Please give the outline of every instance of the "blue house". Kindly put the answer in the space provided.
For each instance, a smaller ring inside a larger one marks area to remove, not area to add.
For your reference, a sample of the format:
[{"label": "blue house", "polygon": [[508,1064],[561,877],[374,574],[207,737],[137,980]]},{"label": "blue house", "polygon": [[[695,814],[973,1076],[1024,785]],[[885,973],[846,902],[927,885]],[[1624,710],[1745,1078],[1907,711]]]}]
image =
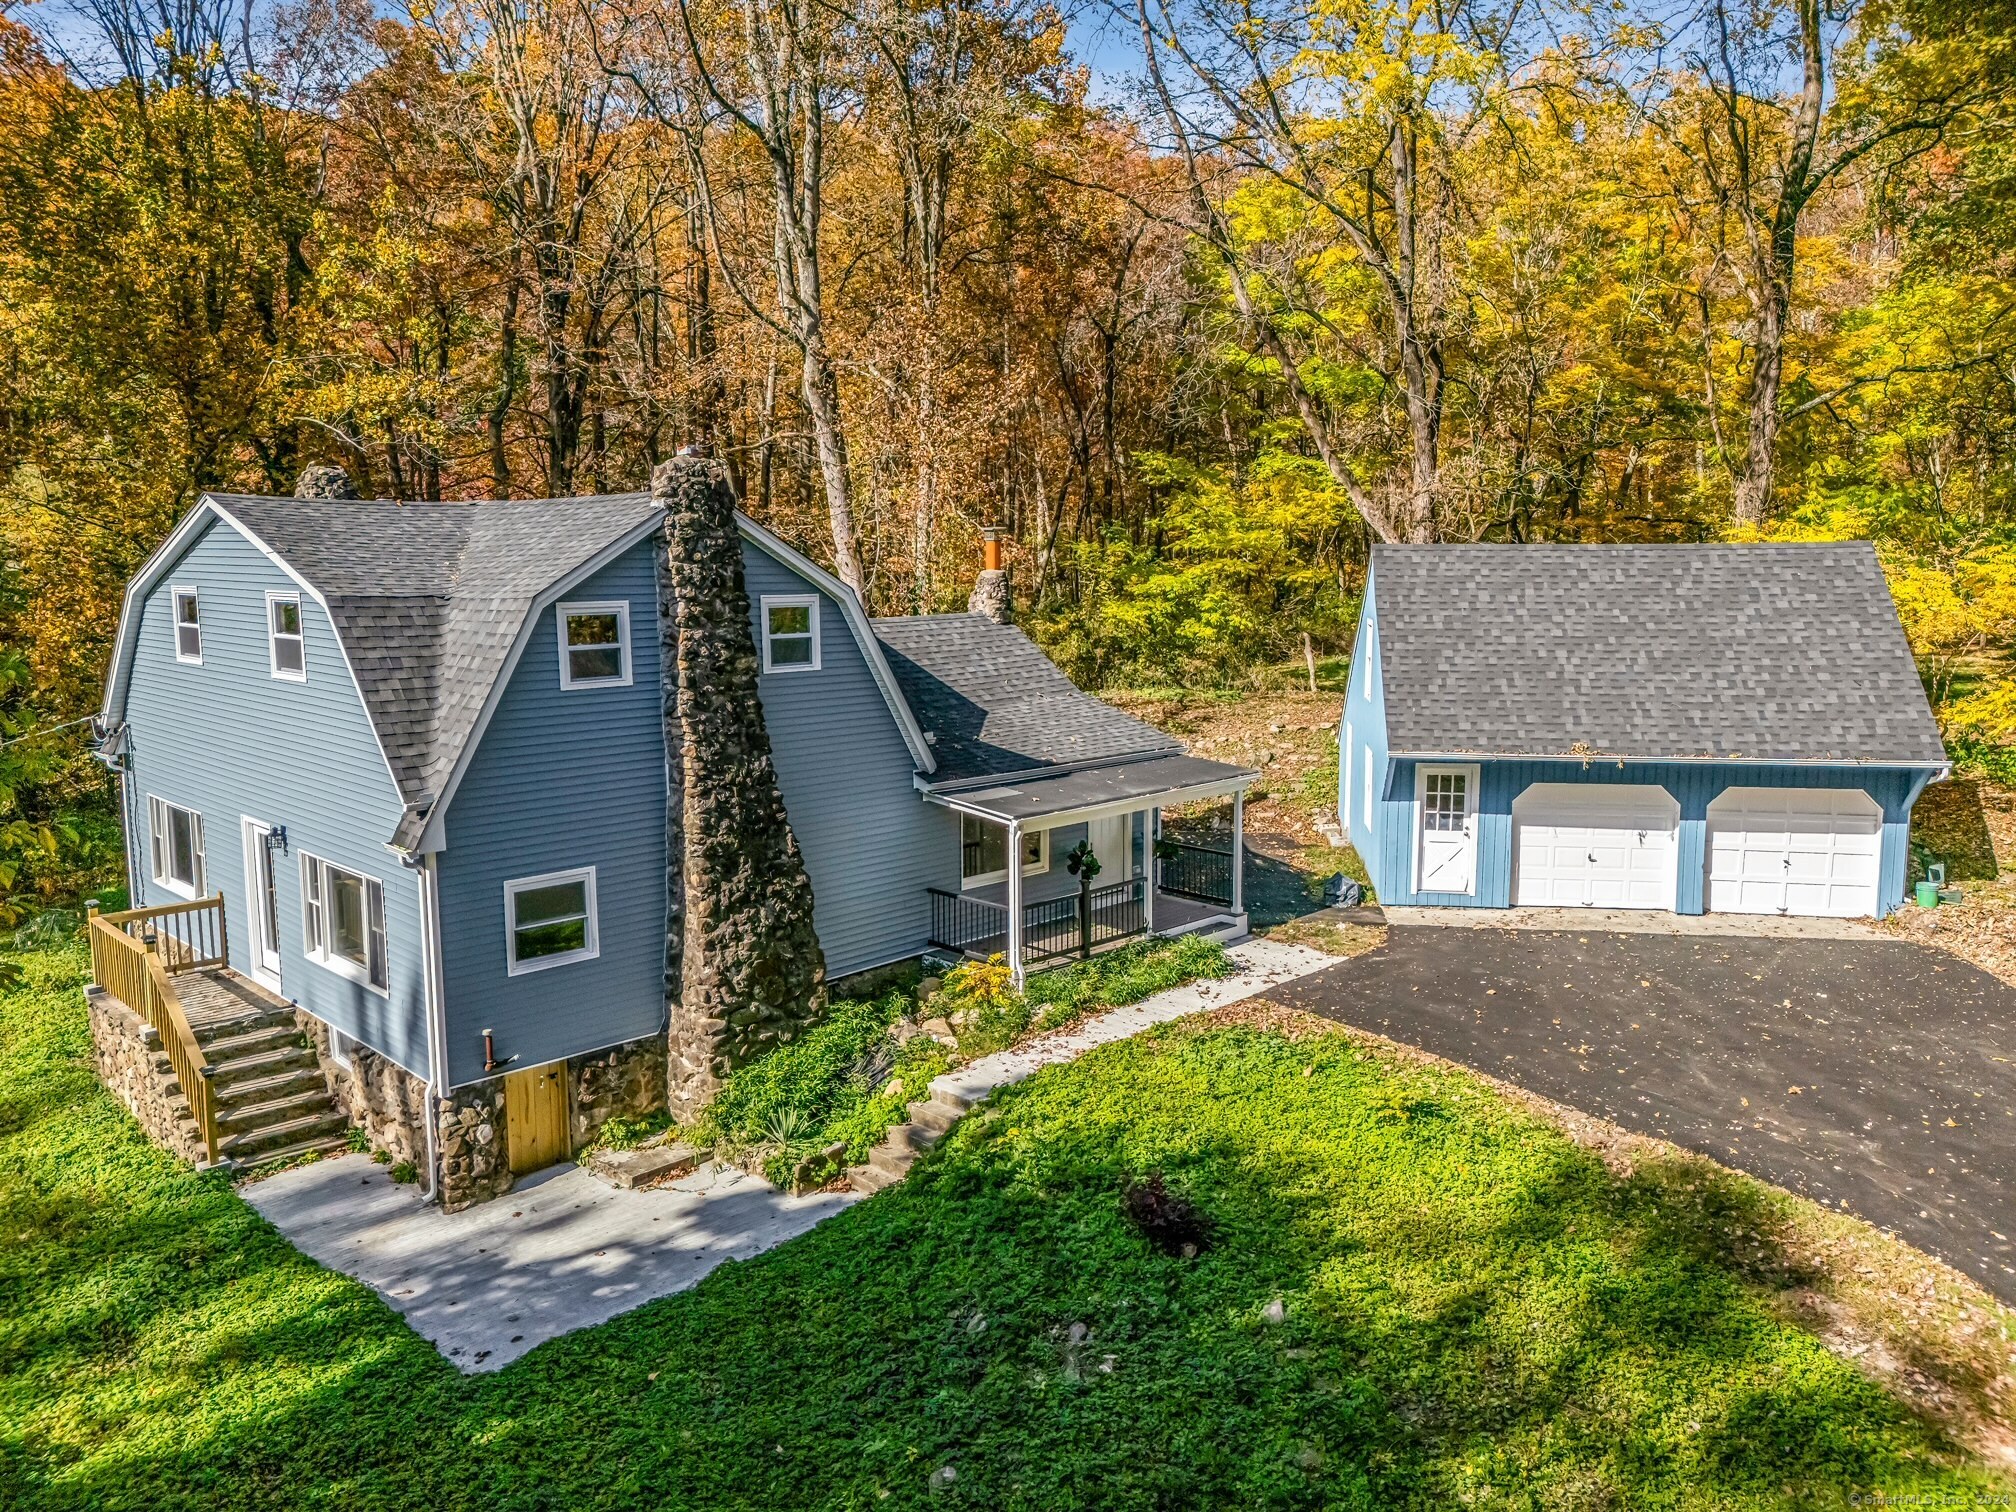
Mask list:
[{"label": "blue house", "polygon": [[[178,977],[197,1045],[246,1047],[272,1052],[253,1018],[277,1004],[299,1011],[342,1119],[361,1123],[460,1201],[510,1184],[476,1146],[496,1145],[519,1172],[565,1154],[609,1115],[664,1104],[669,851],[664,646],[655,558],[663,511],[643,494],[554,501],[459,504],[205,496],[129,585],[103,709],[101,755],[121,776],[134,916],[117,924],[132,935],[175,932],[193,904],[212,899],[232,996]],[[934,951],[1006,954],[1018,975],[1030,964],[1147,932],[1243,929],[1237,862],[1220,847],[1190,847],[1158,861],[1155,841],[1163,805],[1238,797],[1255,774],[1186,756],[1174,740],[1078,691],[1018,630],[973,613],[870,622],[853,592],[754,521],[738,517],[763,714],[788,815],[802,852],[829,981]],[[216,1154],[257,1159],[340,1135],[299,1066],[266,1059],[238,1080],[269,1102],[217,1113]],[[1063,858],[1083,840],[1103,862],[1088,920]],[[208,959],[186,941],[170,963]]]},{"label": "blue house", "polygon": [[1340,730],[1339,817],[1385,904],[1473,907],[1560,906],[1843,917],[1883,916],[1904,898],[1911,808],[1926,785],[1948,774],[1948,760],[1873,549],[1865,543],[1780,545],[1375,546]]}]

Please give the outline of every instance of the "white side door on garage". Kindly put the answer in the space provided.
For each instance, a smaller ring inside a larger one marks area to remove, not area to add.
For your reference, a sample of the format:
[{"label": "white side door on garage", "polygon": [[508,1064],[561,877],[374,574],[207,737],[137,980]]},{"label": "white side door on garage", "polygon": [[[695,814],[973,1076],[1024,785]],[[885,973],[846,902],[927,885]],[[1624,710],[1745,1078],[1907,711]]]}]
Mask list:
[{"label": "white side door on garage", "polygon": [[1524,906],[1578,906],[1670,910],[1676,908],[1679,803],[1659,785],[1621,784],[1534,783],[1524,790],[1513,803],[1514,869],[1513,903]]},{"label": "white side door on garage", "polygon": [[1860,917],[1876,915],[1882,817],[1880,806],[1862,789],[1731,787],[1711,803],[1707,809],[1708,908],[1711,912],[1764,913],[1819,917]]}]

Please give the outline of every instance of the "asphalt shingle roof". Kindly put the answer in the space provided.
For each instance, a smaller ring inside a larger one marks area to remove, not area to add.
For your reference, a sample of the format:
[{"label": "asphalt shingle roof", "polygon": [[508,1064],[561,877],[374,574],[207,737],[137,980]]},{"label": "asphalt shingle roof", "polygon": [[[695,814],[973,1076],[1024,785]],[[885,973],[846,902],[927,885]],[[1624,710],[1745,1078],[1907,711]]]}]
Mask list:
[{"label": "asphalt shingle roof", "polygon": [[1377,546],[1371,556],[1389,744],[1394,754],[1421,753],[1917,763],[1943,763],[1945,752],[1874,551],[1866,542],[1780,545]]},{"label": "asphalt shingle roof", "polygon": [[214,495],[217,504],[277,553],[324,597],[406,805],[422,809],[440,794],[538,594],[656,515],[650,496],[639,493],[563,500],[454,503],[291,499]]},{"label": "asphalt shingle roof", "polygon": [[898,684],[932,746],[937,763],[934,785],[1140,754],[1180,754],[1179,742],[1079,690],[1023,632],[970,613],[876,619],[872,625]]}]

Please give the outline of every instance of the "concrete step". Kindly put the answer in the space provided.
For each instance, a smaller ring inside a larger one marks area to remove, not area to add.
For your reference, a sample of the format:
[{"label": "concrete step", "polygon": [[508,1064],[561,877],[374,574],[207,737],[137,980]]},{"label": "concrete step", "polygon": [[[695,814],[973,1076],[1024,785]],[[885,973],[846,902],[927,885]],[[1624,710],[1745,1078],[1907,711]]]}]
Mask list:
[{"label": "concrete step", "polygon": [[324,1086],[318,1085],[307,1089],[284,1090],[269,1098],[256,1101],[222,1104],[217,1109],[217,1122],[221,1133],[233,1133],[263,1128],[305,1116],[337,1112]]},{"label": "concrete step", "polygon": [[248,1166],[262,1165],[294,1159],[311,1153],[323,1155],[348,1153],[348,1140],[340,1135],[309,1138],[275,1148],[263,1150],[251,1155],[234,1155],[228,1150],[224,1152],[226,1158]]},{"label": "concrete step", "polygon": [[911,1127],[927,1129],[939,1135],[950,1131],[962,1115],[961,1111],[954,1109],[946,1104],[933,1101],[910,1102],[907,1109]]},{"label": "concrete step", "polygon": [[329,1137],[341,1143],[346,1141],[348,1124],[344,1116],[325,1103],[326,1111],[311,1113],[262,1126],[245,1129],[220,1140],[220,1153],[240,1161],[262,1161],[272,1157],[268,1152]]},{"label": "concrete step", "polygon": [[283,1045],[251,1055],[222,1059],[211,1059],[213,1087],[221,1094],[228,1090],[234,1097],[248,1084],[266,1082],[283,1075],[309,1077],[326,1086],[317,1058],[310,1048]]},{"label": "concrete step", "polygon": [[226,1081],[214,1076],[211,1081],[214,1102],[221,1108],[235,1108],[299,1094],[329,1097],[327,1083],[319,1067],[311,1061],[306,1065],[283,1066],[264,1075]]},{"label": "concrete step", "polygon": [[885,1136],[885,1143],[900,1149],[907,1149],[914,1155],[920,1155],[945,1136],[942,1131],[913,1122],[891,1126]]},{"label": "concrete step", "polygon": [[848,1172],[848,1180],[851,1187],[858,1192],[871,1195],[896,1183],[902,1178],[897,1175],[872,1165],[851,1167]]},{"label": "concrete step", "polygon": [[868,1165],[886,1173],[899,1180],[918,1157],[918,1152],[906,1145],[897,1145],[885,1141],[870,1150]]}]

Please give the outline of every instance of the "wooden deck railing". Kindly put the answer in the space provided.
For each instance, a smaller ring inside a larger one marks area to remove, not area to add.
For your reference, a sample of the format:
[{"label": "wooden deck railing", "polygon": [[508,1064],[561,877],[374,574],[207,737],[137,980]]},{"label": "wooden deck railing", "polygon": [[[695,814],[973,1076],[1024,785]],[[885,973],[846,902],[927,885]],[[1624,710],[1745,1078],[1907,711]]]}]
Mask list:
[{"label": "wooden deck railing", "polygon": [[226,964],[222,896],[189,903],[103,914],[91,907],[88,924],[94,983],[120,999],[160,1034],[165,1050],[198,1125],[209,1162],[219,1159],[219,1136],[210,1080],[211,1068],[188,1021],[173,982],[173,975],[200,967]]}]

